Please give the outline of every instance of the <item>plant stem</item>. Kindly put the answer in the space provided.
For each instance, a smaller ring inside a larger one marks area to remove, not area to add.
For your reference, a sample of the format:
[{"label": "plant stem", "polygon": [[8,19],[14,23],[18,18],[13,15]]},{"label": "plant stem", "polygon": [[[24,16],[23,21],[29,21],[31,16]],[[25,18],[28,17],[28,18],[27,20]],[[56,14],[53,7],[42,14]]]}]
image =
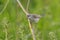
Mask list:
[{"label": "plant stem", "polygon": [[17,0],[18,3],[21,8],[26,15],[30,14],[24,9],[24,8],[19,0]]},{"label": "plant stem", "polygon": [[33,40],[36,40],[34,32],[32,26],[32,24],[31,24],[29,19],[28,18],[29,27],[32,34],[32,36]]},{"label": "plant stem", "polygon": [[27,5],[26,9],[28,13],[29,3],[30,5],[30,0],[28,0],[27,3],[26,7]]}]

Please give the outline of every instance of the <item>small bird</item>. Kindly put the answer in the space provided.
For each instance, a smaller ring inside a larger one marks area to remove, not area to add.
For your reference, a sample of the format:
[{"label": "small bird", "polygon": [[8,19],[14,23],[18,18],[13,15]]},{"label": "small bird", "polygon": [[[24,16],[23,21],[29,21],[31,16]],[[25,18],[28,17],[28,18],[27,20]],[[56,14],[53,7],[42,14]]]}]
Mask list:
[{"label": "small bird", "polygon": [[31,22],[35,22],[36,24],[39,20],[39,19],[43,17],[42,15],[32,14],[28,14],[27,16],[30,21]]}]

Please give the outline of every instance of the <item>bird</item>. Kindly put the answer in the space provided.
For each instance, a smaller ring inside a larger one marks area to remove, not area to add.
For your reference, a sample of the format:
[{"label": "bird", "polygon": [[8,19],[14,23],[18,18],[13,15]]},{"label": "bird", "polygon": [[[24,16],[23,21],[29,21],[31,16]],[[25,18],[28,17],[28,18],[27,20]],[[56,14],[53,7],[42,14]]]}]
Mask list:
[{"label": "bird", "polygon": [[43,17],[44,15],[32,14],[28,14],[27,16],[30,21],[31,22],[35,22],[36,24],[39,20],[39,19]]}]

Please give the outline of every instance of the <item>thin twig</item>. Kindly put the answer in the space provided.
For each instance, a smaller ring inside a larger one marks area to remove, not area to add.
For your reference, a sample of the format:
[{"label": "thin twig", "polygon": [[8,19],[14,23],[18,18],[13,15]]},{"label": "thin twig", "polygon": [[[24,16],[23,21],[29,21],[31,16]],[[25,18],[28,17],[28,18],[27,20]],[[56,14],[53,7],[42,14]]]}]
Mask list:
[{"label": "thin twig", "polygon": [[9,0],[7,0],[7,1],[4,7],[0,13],[0,15],[4,12],[7,7],[7,6],[9,2]]},{"label": "thin twig", "polygon": [[30,5],[30,0],[28,0],[27,2],[27,6],[26,9],[28,13],[29,3]]},{"label": "thin twig", "polygon": [[[35,40],[35,37],[33,31],[32,26],[29,19],[28,20],[28,21],[31,33],[32,33],[33,40]],[[18,3],[21,8],[26,15],[30,14],[24,9],[24,8],[19,0],[17,0]],[[27,7],[30,5],[28,3]],[[27,9],[28,9],[29,8],[27,8]]]},{"label": "thin twig", "polygon": [[36,40],[35,37],[33,29],[29,19],[28,18],[29,27],[32,34],[33,40]]},{"label": "thin twig", "polygon": [[18,3],[21,8],[26,15],[28,15],[28,13],[24,8],[19,0],[17,0]]}]

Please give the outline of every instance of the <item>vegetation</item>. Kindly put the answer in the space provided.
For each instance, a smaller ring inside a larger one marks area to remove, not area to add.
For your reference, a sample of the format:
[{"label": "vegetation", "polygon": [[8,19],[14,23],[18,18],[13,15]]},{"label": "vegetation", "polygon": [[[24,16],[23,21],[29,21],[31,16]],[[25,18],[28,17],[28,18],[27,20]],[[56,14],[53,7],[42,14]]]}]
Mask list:
[{"label": "vegetation", "polygon": [[[34,38],[35,36],[35,40],[60,40],[60,0],[30,0],[29,2],[29,6],[27,11],[31,14],[38,14],[39,15],[44,14],[45,16],[41,18],[40,19],[38,23],[32,23],[32,27],[31,25],[32,28],[30,28],[29,24],[30,22],[29,23],[28,19],[26,15],[19,5],[17,1],[18,0],[0,0],[0,40],[34,40]],[[25,9],[27,9],[27,6],[28,0],[19,0]],[[31,33],[33,32],[30,32],[34,30],[34,34]],[[33,27],[33,30],[30,29],[32,29]],[[32,36],[34,35],[34,37]]]}]

